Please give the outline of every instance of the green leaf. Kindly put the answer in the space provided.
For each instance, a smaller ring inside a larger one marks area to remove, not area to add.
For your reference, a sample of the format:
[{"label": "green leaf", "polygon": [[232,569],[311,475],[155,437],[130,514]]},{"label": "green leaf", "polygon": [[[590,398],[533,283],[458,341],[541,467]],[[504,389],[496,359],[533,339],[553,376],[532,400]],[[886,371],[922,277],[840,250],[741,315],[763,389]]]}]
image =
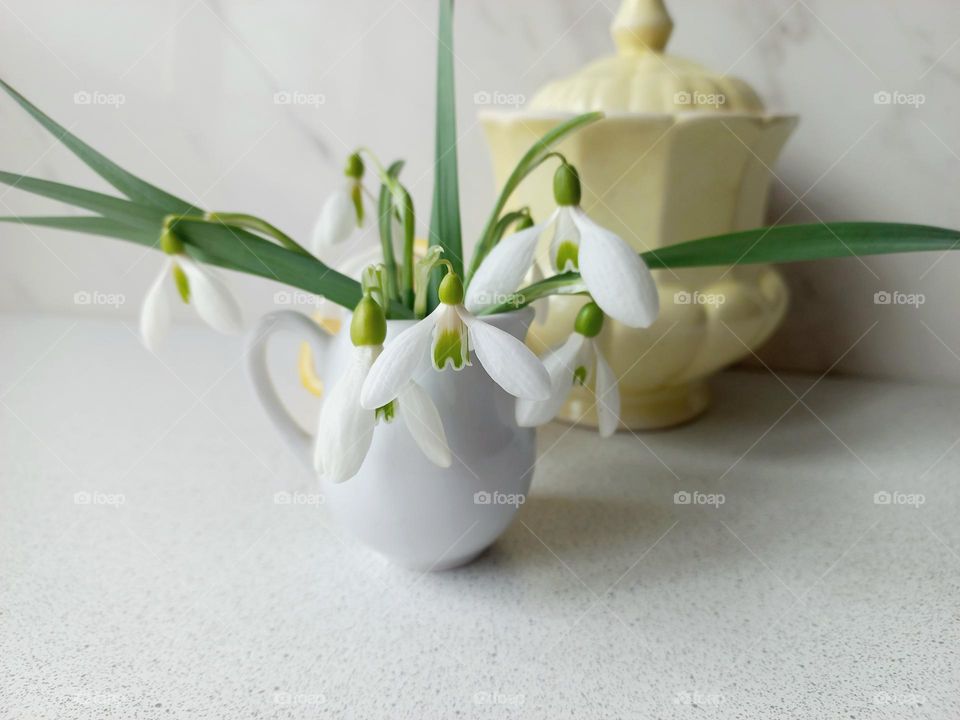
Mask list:
[{"label": "green leaf", "polygon": [[938,227],[907,224],[860,222],[847,222],[762,228],[690,241],[643,253],[642,257],[650,268],[673,268],[762,263],[778,263],[892,253],[953,250],[960,245],[960,232]]},{"label": "green leaf", "polygon": [[16,223],[34,226],[65,230],[120,239],[124,239],[146,245],[157,244],[159,237],[158,230],[138,228],[112,219],[96,216],[9,216],[0,218],[0,222],[9,223]]},{"label": "green leaf", "polygon": [[[850,222],[761,228],[685,242],[640,254],[651,269],[742,265],[758,263],[781,263],[908,252],[951,251],[960,247],[960,231],[930,226],[891,223]],[[525,306],[543,297],[554,294],[585,292],[579,273],[567,272],[551,277],[520,290],[512,303],[506,303],[486,310],[481,314],[504,312]]]},{"label": "green leaf", "polygon": [[[430,244],[442,247],[445,258],[451,262],[454,272],[463,277],[462,241],[458,183],[457,132],[455,104],[453,38],[453,0],[439,0],[439,13],[435,145],[435,177],[430,229]],[[436,290],[440,280],[440,273],[434,273],[431,282],[431,297],[435,299]]]},{"label": "green leaf", "polygon": [[7,83],[0,78],[0,86],[5,91],[38,122],[95,172],[126,196],[132,200],[160,208],[169,213],[187,214],[198,210],[195,206],[144,181],[120,167],[85,143],[39,109]]},{"label": "green leaf", "polygon": [[[355,306],[362,296],[360,283],[340,273],[313,257],[280,246],[244,230],[217,223],[203,222],[179,222],[177,226],[177,237],[184,242],[188,254],[201,262],[269,279],[325,297],[350,310]],[[148,247],[156,247],[160,235],[161,225],[144,223],[139,227],[127,226],[107,218],[91,217],[10,217],[0,218],[1,222],[17,222],[32,225],[99,234],[126,240]],[[398,318],[412,318],[412,312],[398,302],[390,305],[391,316]]]},{"label": "green leaf", "polygon": [[159,224],[165,215],[164,211],[151,206],[145,206],[126,200],[68,185],[36,178],[0,171],[0,182],[9,185],[13,188],[36,194],[99,213],[117,220],[135,224],[145,222]]}]

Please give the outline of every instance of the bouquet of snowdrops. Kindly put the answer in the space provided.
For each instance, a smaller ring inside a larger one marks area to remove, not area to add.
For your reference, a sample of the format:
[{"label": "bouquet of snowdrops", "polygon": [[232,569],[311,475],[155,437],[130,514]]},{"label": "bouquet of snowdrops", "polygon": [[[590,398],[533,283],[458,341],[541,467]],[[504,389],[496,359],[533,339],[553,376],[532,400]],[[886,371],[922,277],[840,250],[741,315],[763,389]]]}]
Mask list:
[{"label": "bouquet of snowdrops", "polygon": [[[88,215],[2,217],[4,221],[112,237],[155,248],[164,255],[159,272],[143,301],[140,326],[145,345],[156,350],[169,327],[173,302],[189,303],[207,324],[227,334],[243,329],[238,306],[214,266],[267,278],[319,295],[353,312],[349,330],[355,353],[350,366],[323,401],[315,447],[315,467],[336,482],[356,475],[369,448],[376,425],[402,418],[420,449],[438,466],[452,462],[440,415],[430,397],[414,380],[427,364],[438,372],[456,372],[476,360],[497,384],[516,398],[516,420],[521,427],[543,424],[555,416],[575,383],[594,388],[601,436],[611,435],[618,426],[619,398],[616,379],[594,340],[609,317],[632,328],[648,327],[658,316],[658,292],[650,269],[794,261],[879,253],[953,249],[960,241],[960,233],[947,229],[905,224],[844,223],[764,228],[687,242],[638,255],[623,239],[592,221],[581,205],[580,174],[557,148],[564,138],[603,117],[599,112],[580,115],[556,126],[531,146],[502,189],[466,263],[462,247],[453,76],[452,0],[439,0],[435,181],[427,251],[419,256],[413,251],[417,217],[412,197],[401,179],[402,160],[385,167],[373,152],[363,147],[346,159],[344,183],[324,202],[309,250],[269,222],[249,214],[206,210],[153,186],[110,161],[53,120],[2,80],[2,88],[43,126],[124,196],[118,197],[9,172],[0,172],[0,182],[92,212]],[[485,316],[518,310],[557,292],[586,297],[567,340],[539,359],[519,340],[485,321]],[[372,215],[378,224],[383,260],[366,268],[359,282],[322,263],[316,255],[325,247],[343,240]],[[509,207],[516,187],[543,163],[553,163],[556,210],[547,218],[532,218],[529,209]],[[420,320],[385,345],[388,319]],[[544,278],[534,258],[547,239],[550,276]],[[363,185],[370,175],[377,182],[376,195]],[[373,213],[365,205],[365,194],[377,201]]]}]

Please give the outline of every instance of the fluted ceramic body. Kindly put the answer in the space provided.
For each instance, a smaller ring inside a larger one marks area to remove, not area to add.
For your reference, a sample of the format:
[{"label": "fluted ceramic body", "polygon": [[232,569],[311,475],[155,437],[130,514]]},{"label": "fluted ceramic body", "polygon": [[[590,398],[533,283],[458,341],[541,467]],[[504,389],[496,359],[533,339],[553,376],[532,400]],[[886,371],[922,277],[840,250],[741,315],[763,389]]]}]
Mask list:
[{"label": "fluted ceramic body", "polygon": [[[427,390],[440,412],[453,458],[451,468],[437,468],[419,451],[402,420],[378,424],[369,453],[357,476],[339,485],[320,479],[325,502],[337,521],[364,544],[402,566],[423,570],[440,570],[465,564],[482,552],[506,529],[529,490],[535,462],[535,431],[516,426],[513,398],[496,385],[474,359],[473,364],[461,371],[436,372],[427,364],[415,379]],[[276,394],[266,368],[266,337],[278,330],[291,330],[311,341],[318,351],[320,372],[328,389],[336,382],[353,350],[347,330],[329,337],[307,317],[290,311],[267,315],[250,335],[249,369],[252,381],[265,409],[296,453],[310,466],[312,440],[289,415]],[[489,318],[493,324],[522,340],[533,313],[525,311]],[[387,343],[413,321],[389,320]]]},{"label": "fluted ceramic body", "polygon": [[[545,86],[522,112],[488,112],[481,117],[492,152],[496,180],[501,186],[532,143],[559,123],[581,112],[604,110],[608,117],[565,139],[558,149],[578,168],[583,184],[583,206],[593,219],[618,234],[639,252],[652,251],[678,242],[762,226],[772,168],[798,118],[766,112],[758,96],[744,81],[663,52],[673,25],[662,0],[623,0],[612,28],[618,54],[594,62],[576,74]],[[784,315],[789,294],[780,274],[768,265],[654,271],[660,294],[661,317],[649,328],[636,331],[610,320],[598,341],[620,382],[622,423],[633,429],[664,427],[692,418],[708,406],[705,377],[744,357],[769,337]],[[556,296],[549,299],[549,320],[532,328],[528,342],[538,353],[565,339],[583,298]],[[542,222],[555,208],[551,179],[555,164],[547,163],[521,184],[511,199],[511,206],[529,206],[535,219]],[[591,394],[578,388],[560,414],[566,420],[596,424]],[[545,274],[551,274],[546,262],[545,241],[539,258]]]}]

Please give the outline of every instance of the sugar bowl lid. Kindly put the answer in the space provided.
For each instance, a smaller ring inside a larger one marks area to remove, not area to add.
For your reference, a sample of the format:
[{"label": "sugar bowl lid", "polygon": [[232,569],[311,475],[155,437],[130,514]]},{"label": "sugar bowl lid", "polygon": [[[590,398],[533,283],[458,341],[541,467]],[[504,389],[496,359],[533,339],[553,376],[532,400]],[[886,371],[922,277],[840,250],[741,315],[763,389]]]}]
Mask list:
[{"label": "sugar bowl lid", "polygon": [[662,0],[624,0],[610,28],[617,50],[617,55],[595,61],[572,76],[548,84],[535,95],[528,106],[528,110],[541,111],[586,112],[593,111],[644,113],[720,112],[764,114],[764,106],[755,91],[745,82],[732,76],[715,73],[695,62],[665,53],[664,49],[673,30],[673,23]]}]

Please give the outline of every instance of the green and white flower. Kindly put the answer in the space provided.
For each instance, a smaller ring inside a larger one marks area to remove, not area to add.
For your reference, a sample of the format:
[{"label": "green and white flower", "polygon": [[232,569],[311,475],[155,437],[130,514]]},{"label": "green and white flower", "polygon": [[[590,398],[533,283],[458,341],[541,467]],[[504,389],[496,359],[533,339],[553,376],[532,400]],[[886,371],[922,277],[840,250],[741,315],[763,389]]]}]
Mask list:
[{"label": "green and white flower", "polygon": [[236,334],[242,331],[242,318],[239,306],[218,273],[186,255],[183,244],[169,227],[165,225],[160,244],[161,248],[167,255],[159,274],[147,292],[140,312],[140,331],[143,342],[150,351],[157,352],[169,332],[177,293],[184,303],[192,304],[201,319],[214,329],[226,334]]},{"label": "green and white flower", "polygon": [[606,314],[631,327],[647,327],[653,323],[659,313],[659,299],[656,285],[650,272],[643,260],[623,239],[592,221],[580,207],[580,181],[575,169],[564,162],[554,176],[554,193],[558,207],[547,221],[504,238],[487,255],[469,284],[465,306],[474,313],[502,303],[502,299],[516,293],[533,262],[541,235],[552,226],[554,233],[549,247],[550,264],[556,272],[579,271],[584,287]]},{"label": "green and white flower", "polygon": [[362,179],[365,167],[358,153],[349,156],[344,172],[347,181],[329,196],[324,203],[314,227],[310,250],[318,256],[331,247],[347,240],[355,230],[363,226],[364,215]]},{"label": "green and white flower", "polygon": [[314,448],[314,466],[316,471],[336,483],[347,481],[359,472],[371,445],[377,421],[390,423],[398,416],[402,418],[410,434],[420,449],[432,462],[441,467],[450,467],[452,460],[442,422],[435,405],[422,387],[409,379],[393,399],[369,410],[360,403],[361,391],[373,365],[381,355],[386,334],[386,323],[382,308],[367,294],[355,309],[350,329],[354,350],[350,364],[321,407]]},{"label": "green and white flower", "polygon": [[519,425],[529,427],[541,425],[553,419],[560,410],[575,384],[586,386],[592,383],[596,400],[599,434],[603,437],[610,437],[619,425],[620,399],[616,377],[601,352],[595,338],[601,329],[604,317],[603,313],[597,304],[590,302],[581,309],[575,323],[575,330],[563,344],[547,353],[542,359],[552,382],[550,397],[544,401],[517,400],[516,417]]},{"label": "green and white flower", "polygon": [[490,377],[507,392],[516,397],[537,400],[546,400],[550,393],[549,377],[541,362],[520,340],[473,315],[463,305],[463,286],[458,276],[450,271],[441,283],[439,291],[440,304],[431,314],[396,337],[375,361],[364,384],[360,402],[367,408],[381,407],[395,398],[425,364],[428,356],[433,367],[437,370],[449,369],[460,370],[470,364],[470,351],[474,353]]}]

